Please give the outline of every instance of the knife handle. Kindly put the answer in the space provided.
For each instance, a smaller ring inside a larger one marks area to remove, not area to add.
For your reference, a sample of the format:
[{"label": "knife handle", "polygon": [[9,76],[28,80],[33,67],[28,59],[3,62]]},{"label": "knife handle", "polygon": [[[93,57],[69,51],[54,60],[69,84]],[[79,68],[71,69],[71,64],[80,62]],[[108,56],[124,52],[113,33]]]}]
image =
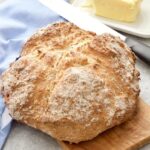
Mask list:
[{"label": "knife handle", "polygon": [[126,39],[125,41],[127,45],[132,49],[135,54],[145,62],[150,65],[150,46],[149,46],[138,41],[134,40],[130,38],[126,38]]}]

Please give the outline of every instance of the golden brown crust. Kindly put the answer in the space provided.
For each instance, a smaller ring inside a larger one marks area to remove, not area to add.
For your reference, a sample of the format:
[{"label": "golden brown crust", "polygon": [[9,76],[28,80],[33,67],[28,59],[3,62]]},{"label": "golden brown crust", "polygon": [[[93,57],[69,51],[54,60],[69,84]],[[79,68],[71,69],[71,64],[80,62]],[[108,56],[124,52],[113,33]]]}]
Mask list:
[{"label": "golden brown crust", "polygon": [[63,140],[76,143],[82,141],[91,139],[100,133],[131,118],[136,108],[139,92],[138,79],[139,81],[139,74],[135,67],[135,56],[123,41],[119,38],[106,34],[98,36],[94,33],[83,30],[70,23],[63,22],[54,24],[40,30],[29,39],[24,46],[21,53],[21,58],[12,64],[8,70],[4,72],[1,78],[1,92],[4,97],[7,106],[13,118],[43,131],[59,140]]}]

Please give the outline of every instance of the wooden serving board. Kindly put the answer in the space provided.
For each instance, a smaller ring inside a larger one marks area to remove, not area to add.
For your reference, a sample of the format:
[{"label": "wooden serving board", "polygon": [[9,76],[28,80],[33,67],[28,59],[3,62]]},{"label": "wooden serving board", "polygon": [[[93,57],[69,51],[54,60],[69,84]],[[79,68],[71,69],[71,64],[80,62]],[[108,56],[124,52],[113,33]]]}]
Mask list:
[{"label": "wooden serving board", "polygon": [[92,140],[90,141],[82,142],[78,144],[70,144],[66,142],[58,142],[62,148],[64,150],[136,150],[146,144],[150,143],[150,106],[141,100],[139,102],[138,111],[134,118],[131,120],[121,125],[108,130],[105,132],[101,134]]}]

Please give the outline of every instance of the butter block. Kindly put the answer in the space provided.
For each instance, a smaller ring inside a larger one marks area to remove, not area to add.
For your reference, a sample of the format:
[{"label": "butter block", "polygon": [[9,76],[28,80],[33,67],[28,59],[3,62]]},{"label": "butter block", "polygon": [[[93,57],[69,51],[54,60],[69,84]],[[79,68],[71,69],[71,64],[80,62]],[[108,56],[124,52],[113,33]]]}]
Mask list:
[{"label": "butter block", "polygon": [[131,22],[135,21],[140,10],[140,6],[141,0],[88,0],[88,3],[90,3],[92,7],[93,8],[96,15],[98,15],[109,18],[121,21],[130,22]]}]

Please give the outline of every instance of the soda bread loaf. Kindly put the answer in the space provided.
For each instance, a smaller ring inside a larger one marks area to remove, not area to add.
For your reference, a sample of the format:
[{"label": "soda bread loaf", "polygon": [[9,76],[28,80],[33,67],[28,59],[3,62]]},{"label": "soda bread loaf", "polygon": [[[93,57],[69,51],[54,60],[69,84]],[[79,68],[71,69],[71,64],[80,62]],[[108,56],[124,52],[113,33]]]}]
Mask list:
[{"label": "soda bread loaf", "polygon": [[72,143],[76,143],[94,138],[99,134],[108,129],[124,122],[131,118],[136,110],[139,93],[139,73],[135,67],[135,57],[133,53],[121,39],[108,34],[100,35],[99,36],[94,33],[83,30],[72,24],[67,22],[63,22],[53,24],[41,29],[26,42],[21,53],[20,58],[11,64],[9,68],[1,75],[0,88],[6,104],[12,117],[16,120],[38,129],[50,135],[58,140],[64,141],[68,141]]}]

